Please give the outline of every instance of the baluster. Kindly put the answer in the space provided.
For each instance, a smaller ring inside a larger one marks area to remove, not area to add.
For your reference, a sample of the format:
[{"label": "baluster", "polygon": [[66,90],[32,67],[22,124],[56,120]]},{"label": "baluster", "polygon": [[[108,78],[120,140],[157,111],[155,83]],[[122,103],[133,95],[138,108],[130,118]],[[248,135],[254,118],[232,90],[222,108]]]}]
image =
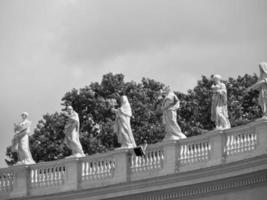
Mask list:
[{"label": "baluster", "polygon": [[226,155],[229,155],[230,143],[230,137],[228,134],[226,137],[226,143],[224,149],[225,154],[226,152]]},{"label": "baluster", "polygon": [[197,144],[196,148],[197,146],[197,161],[199,162],[201,159],[201,143],[200,143],[198,144]]},{"label": "baluster", "polygon": [[248,133],[244,135],[244,151],[248,151]]},{"label": "baluster", "polygon": [[42,179],[42,169],[39,169],[38,172],[38,189],[41,185]]},{"label": "baluster", "polygon": [[61,183],[61,177],[62,175],[61,170],[62,170],[61,166],[58,166],[57,168],[58,170],[57,175],[58,173],[57,179],[58,177],[57,181],[57,185],[60,185]]},{"label": "baluster", "polygon": [[202,153],[203,151],[202,156],[203,158],[201,159],[206,160],[208,153],[207,154],[208,150],[208,144],[209,143],[206,142],[202,143]]},{"label": "baluster", "polygon": [[46,180],[45,185],[48,186],[50,185],[50,168],[47,168],[46,171]]},{"label": "baluster", "polygon": [[85,180],[85,173],[86,175],[85,168],[85,164],[84,160],[81,164],[81,169],[82,167],[81,172],[81,176],[82,180]]},{"label": "baluster", "polygon": [[198,161],[198,151],[197,147],[198,149],[198,144],[193,144],[194,145],[194,149],[193,153],[194,151],[193,158],[193,163]]},{"label": "baluster", "polygon": [[151,169],[155,169],[156,168],[155,165],[156,161],[155,163],[156,159],[155,161],[155,151],[153,151],[151,152],[152,158],[152,162]]},{"label": "baluster", "polygon": [[157,153],[157,168],[161,168],[161,161],[160,154],[160,150],[158,150]]},{"label": "baluster", "polygon": [[99,178],[101,179],[103,176],[103,160],[100,160],[99,163],[99,171],[100,169],[99,174]]},{"label": "baluster", "polygon": [[244,138],[244,133],[239,135],[240,141],[240,151],[243,152],[244,152],[244,141],[243,136]]},{"label": "baluster", "polygon": [[205,142],[205,155],[204,159],[207,160],[208,160],[209,156],[210,145],[209,142]]},{"label": "baluster", "polygon": [[92,179],[93,171],[93,165],[91,161],[86,162],[88,163],[89,171],[88,172],[88,176],[86,180],[91,180]]},{"label": "baluster", "polygon": [[94,180],[97,176],[97,165],[95,161],[94,160],[92,164],[93,166],[93,170],[92,179]]},{"label": "baluster", "polygon": [[186,164],[190,163],[191,157],[191,153],[192,149],[191,144],[188,144],[187,146],[188,150],[187,148],[187,153],[186,157],[187,159],[186,160]]},{"label": "baluster", "polygon": [[36,177],[35,174],[36,170],[34,169],[32,169],[31,172],[31,186],[34,187],[35,187],[36,178],[35,180]]},{"label": "baluster", "polygon": [[55,184],[55,177],[54,179],[55,173],[55,168],[54,166],[51,170],[51,185],[54,186]]},{"label": "baluster", "polygon": [[130,167],[132,172],[134,173],[135,169],[134,155],[132,154],[131,153],[130,160]]},{"label": "baluster", "polygon": [[89,174],[87,173],[89,173],[88,169],[89,171],[88,166],[89,168],[88,163],[87,161],[83,161],[82,164],[82,180],[87,180],[87,178]]},{"label": "baluster", "polygon": [[146,157],[146,170],[149,170],[150,168],[150,161],[151,157],[150,159],[151,155],[151,153],[152,152],[148,151]]},{"label": "baluster", "polygon": [[236,136],[237,140],[237,152],[240,152],[241,150],[241,145],[240,138],[240,134]]},{"label": "baluster", "polygon": [[201,161],[205,158],[205,154],[204,147],[205,143],[203,142],[199,144],[199,160],[201,160]]},{"label": "baluster", "polygon": [[109,160],[108,160],[107,164],[108,176],[109,176],[113,175],[111,173],[111,162],[113,161]]},{"label": "baluster", "polygon": [[252,149],[254,150],[256,148],[257,140],[257,135],[258,134],[254,133],[251,135],[253,136],[252,141]]},{"label": "baluster", "polygon": [[235,140],[233,133],[231,136],[230,134],[231,141],[230,150],[230,154],[233,154],[234,153],[235,145],[235,143],[236,145]]},{"label": "baluster", "polygon": [[185,157],[186,157],[185,161],[186,165],[188,163],[190,163],[191,153],[191,145],[189,144],[187,144],[186,153]]},{"label": "baluster", "polygon": [[3,179],[1,175],[0,178],[0,191],[3,191]]}]

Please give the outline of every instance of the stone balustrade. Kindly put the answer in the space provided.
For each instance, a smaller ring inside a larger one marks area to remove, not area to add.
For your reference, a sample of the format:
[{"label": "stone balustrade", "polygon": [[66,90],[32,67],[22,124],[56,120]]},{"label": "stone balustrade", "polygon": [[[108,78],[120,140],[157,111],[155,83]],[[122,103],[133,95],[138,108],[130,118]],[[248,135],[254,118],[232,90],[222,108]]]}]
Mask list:
[{"label": "stone balustrade", "polygon": [[16,166],[0,169],[0,199],[4,199],[44,195],[70,191],[102,187],[110,185],[121,184],[161,176],[186,172],[193,170],[200,169],[260,156],[267,153],[267,120],[262,119],[250,123],[246,125],[222,131],[214,130],[202,135],[175,141],[163,142],[147,146],[145,157],[137,157],[132,150],[120,149],[105,153],[92,155],[81,158],[69,158],[61,160],[41,163],[25,166]]}]

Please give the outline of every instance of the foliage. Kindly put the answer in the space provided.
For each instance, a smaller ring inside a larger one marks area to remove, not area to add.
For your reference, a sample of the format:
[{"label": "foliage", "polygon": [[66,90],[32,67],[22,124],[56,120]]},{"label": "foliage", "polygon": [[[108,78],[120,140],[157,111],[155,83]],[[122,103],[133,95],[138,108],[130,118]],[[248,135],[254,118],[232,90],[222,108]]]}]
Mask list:
[{"label": "foliage", "polygon": [[[124,74],[114,74],[110,73],[103,76],[101,83],[95,82],[78,90],[74,89],[66,93],[62,99],[62,106],[72,105],[75,111],[79,114],[80,120],[80,139],[85,153],[90,155],[95,153],[104,152],[119,147],[116,136],[113,132],[112,127],[115,115],[111,113],[107,99],[115,99],[118,101],[120,95],[126,94],[133,110],[133,116],[131,120],[131,124],[135,139],[137,144],[142,144],[145,140],[149,143],[155,143],[161,141],[164,136],[164,130],[161,123],[161,114],[158,109],[160,102],[158,98],[161,90],[165,85],[149,78],[143,78],[140,83],[132,82],[124,82]],[[188,136],[202,134],[216,127],[210,119],[211,98],[212,94],[210,89],[212,84],[212,79],[202,76],[201,80],[199,80],[196,87],[184,94],[179,92],[175,92],[181,102],[181,107],[178,111],[177,120],[183,132]],[[71,151],[64,145],[64,135],[63,131],[66,120],[62,114],[58,113],[52,114],[45,114],[39,122],[30,140],[30,147],[34,160],[38,162],[61,159],[69,155]],[[247,74],[236,79],[230,78],[225,82],[228,92],[228,105],[230,121],[233,127],[243,124],[260,117],[261,112],[257,102],[258,91],[253,91],[246,93],[243,91],[258,80],[255,74],[251,76]],[[11,152],[10,147],[7,147],[7,156],[11,159],[5,161],[12,165],[17,159],[16,153]]]}]

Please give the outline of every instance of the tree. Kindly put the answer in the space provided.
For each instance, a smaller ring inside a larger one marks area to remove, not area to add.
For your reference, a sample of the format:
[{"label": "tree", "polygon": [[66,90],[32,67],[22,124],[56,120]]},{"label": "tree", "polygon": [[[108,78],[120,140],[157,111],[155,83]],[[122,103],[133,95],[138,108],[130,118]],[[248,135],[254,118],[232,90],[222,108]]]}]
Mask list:
[{"label": "tree", "polygon": [[[155,143],[161,141],[164,136],[164,129],[161,122],[161,114],[158,110],[159,101],[158,97],[164,84],[148,78],[143,78],[140,83],[132,82],[124,82],[124,74],[114,74],[110,73],[103,76],[101,83],[95,82],[78,90],[74,89],[66,93],[62,99],[62,106],[72,105],[75,111],[79,114],[80,122],[80,137],[81,143],[86,154],[92,154],[111,150],[119,146],[116,136],[113,132],[112,126],[115,117],[107,103],[107,100],[113,98],[119,100],[120,95],[125,94],[127,95],[133,111],[133,116],[131,120],[131,124],[135,139],[137,144],[142,144],[145,140],[149,143]],[[201,79],[197,82],[197,86],[190,90],[185,94],[179,92],[175,92],[181,102],[181,107],[178,111],[177,120],[183,132],[188,136],[203,134],[215,127],[214,123],[210,121],[211,98],[212,94],[211,90],[212,80],[203,75]],[[39,122],[30,140],[30,146],[34,160],[37,162],[54,160],[63,158],[69,155],[71,151],[64,145],[64,126],[66,122],[66,118],[60,113],[45,114]],[[225,82],[228,92],[228,104],[230,121],[233,127],[244,124],[261,116],[261,111],[257,103],[258,91],[253,91],[246,93],[243,91],[258,80],[255,74],[251,76],[247,74],[236,79],[230,78]],[[6,160],[8,164],[13,164],[17,159],[16,153],[12,153],[9,146],[6,153],[10,160]]]}]

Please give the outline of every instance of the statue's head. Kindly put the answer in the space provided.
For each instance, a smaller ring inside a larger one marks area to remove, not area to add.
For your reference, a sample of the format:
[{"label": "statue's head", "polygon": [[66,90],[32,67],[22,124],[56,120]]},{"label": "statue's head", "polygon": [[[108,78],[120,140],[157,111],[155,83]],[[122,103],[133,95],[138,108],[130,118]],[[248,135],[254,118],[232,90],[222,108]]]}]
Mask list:
[{"label": "statue's head", "polygon": [[265,62],[261,62],[259,65],[261,76],[263,74],[267,74],[267,63]]},{"label": "statue's head", "polygon": [[67,108],[66,109],[69,114],[71,114],[73,111],[73,107],[71,106],[67,106]]},{"label": "statue's head", "polygon": [[129,104],[128,99],[126,95],[122,95],[120,98],[120,101],[121,105],[126,104],[128,104],[128,102]]},{"label": "statue's head", "polygon": [[21,116],[23,120],[27,119],[29,114],[27,112],[23,112],[21,115]]},{"label": "statue's head", "polygon": [[166,96],[167,95],[171,92],[171,90],[170,86],[165,86],[162,91],[162,94]]},{"label": "statue's head", "polygon": [[215,74],[215,76],[214,74],[212,78],[215,83],[219,83],[222,79],[221,75],[217,74]]}]

